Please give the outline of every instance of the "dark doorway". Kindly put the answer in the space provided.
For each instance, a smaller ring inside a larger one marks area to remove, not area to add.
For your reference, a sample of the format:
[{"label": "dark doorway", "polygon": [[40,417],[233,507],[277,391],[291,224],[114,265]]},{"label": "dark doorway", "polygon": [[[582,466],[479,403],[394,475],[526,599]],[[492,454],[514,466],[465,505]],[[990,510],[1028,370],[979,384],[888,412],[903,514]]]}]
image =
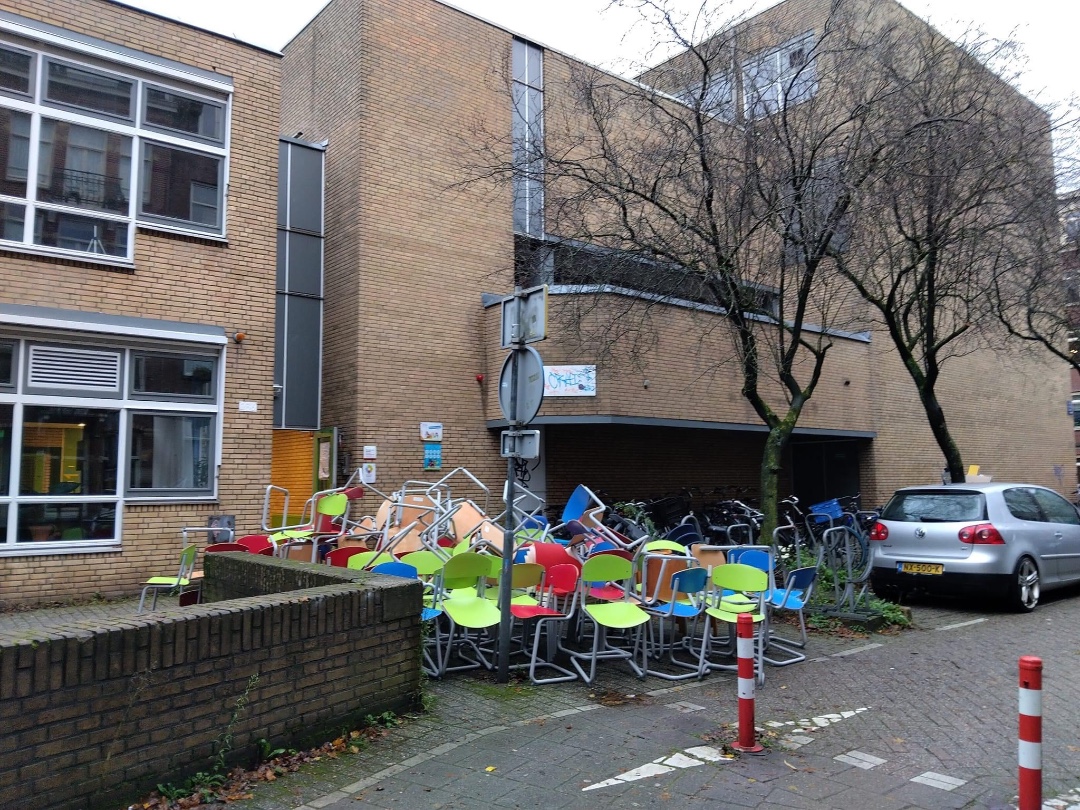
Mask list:
[{"label": "dark doorway", "polygon": [[814,504],[834,498],[854,495],[860,493],[859,458],[859,442],[852,440],[811,441],[792,443],[793,491],[804,505]]}]

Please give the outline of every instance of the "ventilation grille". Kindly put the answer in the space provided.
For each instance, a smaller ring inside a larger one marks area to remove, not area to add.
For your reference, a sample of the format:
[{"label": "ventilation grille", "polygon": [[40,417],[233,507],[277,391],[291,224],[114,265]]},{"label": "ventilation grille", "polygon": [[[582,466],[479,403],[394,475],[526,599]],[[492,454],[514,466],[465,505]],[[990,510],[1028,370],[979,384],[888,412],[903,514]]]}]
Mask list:
[{"label": "ventilation grille", "polygon": [[30,346],[28,386],[39,388],[73,389],[116,392],[120,391],[120,356],[119,352],[38,346]]}]

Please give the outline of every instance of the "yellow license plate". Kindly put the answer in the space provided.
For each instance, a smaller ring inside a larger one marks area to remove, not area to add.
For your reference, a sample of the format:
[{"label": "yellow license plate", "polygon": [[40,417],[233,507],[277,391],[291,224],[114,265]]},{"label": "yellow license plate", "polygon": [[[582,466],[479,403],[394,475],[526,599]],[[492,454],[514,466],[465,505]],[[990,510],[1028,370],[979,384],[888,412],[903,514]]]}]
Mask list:
[{"label": "yellow license plate", "polygon": [[943,573],[943,564],[914,563],[909,562],[898,563],[898,571],[901,573],[939,575]]}]

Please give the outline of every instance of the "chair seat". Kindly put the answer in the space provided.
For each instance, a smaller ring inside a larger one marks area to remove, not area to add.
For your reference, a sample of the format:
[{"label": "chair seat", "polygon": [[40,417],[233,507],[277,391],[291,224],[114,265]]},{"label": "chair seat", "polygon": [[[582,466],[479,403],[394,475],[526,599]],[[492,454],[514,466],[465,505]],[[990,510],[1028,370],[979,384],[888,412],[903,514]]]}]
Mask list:
[{"label": "chair seat", "polygon": [[475,629],[490,627],[500,622],[500,612],[497,606],[489,600],[481,597],[453,597],[445,600],[442,604],[443,609],[457,625],[468,628]]},{"label": "chair seat", "polygon": [[585,609],[588,615],[597,623],[608,628],[625,629],[635,627],[648,622],[651,618],[643,609],[636,605],[626,602],[609,602],[595,605],[587,605]]},{"label": "chair seat", "polygon": [[422,621],[429,621],[434,619],[443,614],[443,610],[427,607],[422,608],[421,617]]},{"label": "chair seat", "polygon": [[305,539],[310,537],[314,534],[313,530],[286,530],[269,535],[272,541],[277,541],[295,539]]},{"label": "chair seat", "polygon": [[797,611],[803,609],[805,605],[802,592],[797,590],[793,591],[788,594],[781,590],[779,590],[772,595],[771,603],[775,606]]},{"label": "chair seat", "polygon": [[564,615],[560,612],[552,609],[535,604],[531,605],[525,604],[511,604],[511,613],[515,618],[524,619],[530,619],[548,617],[560,617]]},{"label": "chair seat", "polygon": [[599,599],[607,601],[620,601],[625,598],[626,594],[624,588],[617,586],[604,585],[592,588],[588,592],[589,598]]},{"label": "chair seat", "polygon": [[145,582],[146,585],[158,585],[176,587],[190,584],[189,578],[167,577],[158,576],[160,577],[152,577]]},{"label": "chair seat", "polygon": [[671,616],[677,618],[693,618],[699,614],[699,609],[691,603],[685,602],[678,602],[674,603],[661,603],[648,609],[653,613],[664,616]]},{"label": "chair seat", "polygon": [[764,615],[760,613],[753,613],[746,611],[727,611],[719,608],[711,607],[706,609],[706,614],[721,621],[737,624],[739,615],[750,615],[753,622],[757,623],[763,621]]}]

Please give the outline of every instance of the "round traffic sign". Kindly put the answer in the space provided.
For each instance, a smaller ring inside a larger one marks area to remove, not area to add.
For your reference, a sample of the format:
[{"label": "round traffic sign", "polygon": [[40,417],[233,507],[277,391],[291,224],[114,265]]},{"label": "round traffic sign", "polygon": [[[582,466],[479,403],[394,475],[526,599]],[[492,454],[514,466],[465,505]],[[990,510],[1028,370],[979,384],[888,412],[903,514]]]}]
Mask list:
[{"label": "round traffic sign", "polygon": [[[531,347],[527,346],[519,349],[512,350],[504,362],[499,379],[499,403],[503,414],[508,421],[526,425],[538,414],[544,395],[543,364],[539,353]],[[512,386],[516,367],[516,386]]]}]

